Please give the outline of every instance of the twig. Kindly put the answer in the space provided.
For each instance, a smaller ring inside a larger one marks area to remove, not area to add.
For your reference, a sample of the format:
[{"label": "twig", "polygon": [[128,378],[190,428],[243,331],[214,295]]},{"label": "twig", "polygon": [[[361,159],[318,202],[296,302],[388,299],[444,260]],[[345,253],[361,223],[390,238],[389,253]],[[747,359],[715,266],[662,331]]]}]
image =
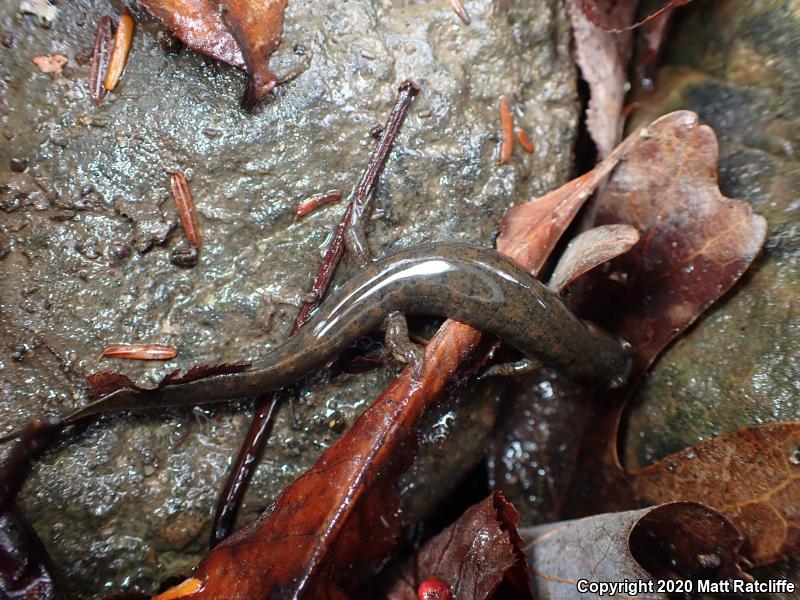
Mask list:
[{"label": "twig", "polygon": [[[314,309],[318,307],[330,286],[345,249],[345,239],[349,232],[357,229],[363,232],[363,221],[378,178],[385,164],[411,102],[421,89],[414,81],[407,80],[400,87],[397,101],[381,134],[380,140],[372,154],[366,168],[351,194],[347,207],[328,247],[312,284],[309,298],[303,304],[290,331],[290,336],[295,334],[308,321]],[[236,460],[219,498],[212,526],[211,547],[215,546],[232,532],[239,506],[271,429],[275,412],[282,389],[259,397],[256,401],[254,415]],[[369,259],[365,244],[362,250],[367,254],[358,254],[354,257],[362,263]]]},{"label": "twig", "polygon": [[103,16],[99,21],[98,26],[90,69],[89,76],[89,91],[90,95],[98,106],[100,105],[107,92],[104,85],[111,50],[112,40],[112,25],[111,18],[107,16]]},{"label": "twig", "polygon": [[451,6],[460,19],[465,25],[469,25],[472,22],[461,0],[450,0]]}]

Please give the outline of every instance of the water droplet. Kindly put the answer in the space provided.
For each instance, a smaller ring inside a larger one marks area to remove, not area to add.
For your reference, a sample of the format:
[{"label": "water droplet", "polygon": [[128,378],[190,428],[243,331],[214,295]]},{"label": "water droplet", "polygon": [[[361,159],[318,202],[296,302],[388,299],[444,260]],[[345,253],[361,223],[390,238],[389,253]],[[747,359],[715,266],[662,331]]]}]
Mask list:
[{"label": "water droplet", "polygon": [[721,566],[721,559],[719,555],[715,553],[711,553],[707,554],[698,554],[697,559],[700,565],[705,569],[715,569]]},{"label": "water droplet", "polygon": [[626,378],[621,375],[617,375],[611,380],[610,384],[610,388],[615,389],[621,388],[625,384]]},{"label": "water droplet", "polygon": [[800,446],[793,446],[789,448],[788,457],[789,462],[794,465],[800,465]]}]

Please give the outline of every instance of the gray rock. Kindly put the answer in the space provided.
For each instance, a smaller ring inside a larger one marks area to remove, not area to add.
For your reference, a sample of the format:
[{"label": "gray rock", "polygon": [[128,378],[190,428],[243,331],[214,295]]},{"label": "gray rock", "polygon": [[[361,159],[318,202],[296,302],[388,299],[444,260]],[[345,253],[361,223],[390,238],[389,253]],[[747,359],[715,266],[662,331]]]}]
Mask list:
[{"label": "gray rock", "polygon": [[625,446],[627,465],[648,464],[663,456],[719,434],[760,423],[796,419],[800,411],[800,307],[795,300],[800,292],[800,203],[796,194],[800,184],[800,30],[790,2],[768,1],[727,2],[717,6],[699,6],[683,20],[658,78],[656,96],[641,98],[645,111],[635,116],[638,123],[679,108],[694,109],[716,132],[720,143],[719,183],[724,194],[747,201],[768,220],[768,237],[762,253],[740,283],[659,359],[640,389],[629,423]]},{"label": "gray rock", "polygon": [[[380,182],[369,236],[375,255],[425,240],[458,239],[490,244],[500,216],[511,205],[557,186],[569,176],[578,110],[568,25],[559,0],[511,4],[485,0],[469,5],[473,25],[464,26],[445,2],[405,3],[291,1],[287,14],[285,40],[271,63],[280,75],[307,63],[309,68],[250,116],[236,105],[245,81],[241,73],[185,50],[177,55],[163,50],[159,27],[134,5],[137,27],[129,62],[119,85],[98,110],[88,96],[86,82],[96,22],[111,6],[98,0],[76,0],[59,4],[59,16],[50,29],[38,27],[33,16],[18,20],[11,2],[0,6],[0,30],[13,33],[13,46],[0,48],[0,166],[21,155],[27,158],[27,172],[0,177],[25,177],[37,198],[18,201],[0,215],[0,425],[4,432],[35,416],[65,412],[83,403],[83,375],[98,370],[119,370],[144,383],[156,382],[165,372],[201,363],[254,359],[282,341],[309,285],[327,237],[343,210],[343,204],[327,206],[296,222],[292,208],[303,198],[334,187],[349,192],[375,143],[368,131],[386,118],[400,82],[409,76],[423,85]],[[20,501],[78,599],[135,586],[151,590],[155,581],[189,568],[206,550],[215,498],[249,420],[249,402],[229,406],[107,417],[70,438],[40,463]],[[252,519],[350,425],[393,377],[395,366],[364,374],[314,378],[283,406],[241,514],[242,523]],[[448,400],[427,421],[433,432],[421,434],[428,455],[404,486],[412,504],[431,504],[478,459],[482,442],[494,419],[494,404],[479,393]],[[184,239],[168,189],[168,170],[185,172],[197,206],[204,244],[196,267],[186,270],[171,263],[171,253]],[[536,141],[536,154],[516,153],[510,165],[498,167],[493,157],[499,142],[498,95],[515,95],[518,121]],[[178,359],[159,365],[99,360],[103,346],[124,342],[166,343],[178,347]],[[41,74],[30,60],[35,55],[62,53],[70,59],[61,75]]]},{"label": "gray rock", "polygon": [[[763,252],[741,282],[682,338],[662,355],[640,389],[627,425],[625,460],[630,467],[651,463],[668,454],[720,434],[760,423],[798,419],[800,412],[800,242],[800,203],[797,191],[800,187],[800,23],[795,2],[784,0],[730,0],[708,4],[697,4],[681,23],[658,77],[655,97],[640,99],[646,108],[633,116],[641,122],[682,107],[698,112],[702,121],[714,127],[720,142],[719,186],[726,195],[747,200],[768,220],[768,237]],[[800,582],[800,561],[796,558],[755,572],[756,579],[780,578]],[[800,599],[798,592],[781,597]]]}]

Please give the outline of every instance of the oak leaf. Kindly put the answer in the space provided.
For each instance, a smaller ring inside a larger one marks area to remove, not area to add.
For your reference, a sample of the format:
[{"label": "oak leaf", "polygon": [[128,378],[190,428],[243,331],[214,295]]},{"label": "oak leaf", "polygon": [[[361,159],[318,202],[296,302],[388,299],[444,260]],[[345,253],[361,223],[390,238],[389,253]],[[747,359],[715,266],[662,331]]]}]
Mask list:
[{"label": "oak leaf", "polygon": [[287,0],[139,0],[144,7],[179,39],[192,49],[216,59],[244,69],[248,74],[248,84],[241,104],[246,108],[251,108],[270,93],[279,81],[268,65],[270,57],[280,44],[283,33],[284,16]]}]

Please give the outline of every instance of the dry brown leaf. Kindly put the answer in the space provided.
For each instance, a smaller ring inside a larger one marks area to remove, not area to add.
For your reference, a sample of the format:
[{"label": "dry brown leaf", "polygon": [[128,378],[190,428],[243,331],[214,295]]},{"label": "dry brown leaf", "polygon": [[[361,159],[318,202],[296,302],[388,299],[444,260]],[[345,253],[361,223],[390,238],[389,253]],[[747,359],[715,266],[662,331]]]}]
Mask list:
[{"label": "dry brown leaf", "polygon": [[618,224],[599,226],[583,232],[571,240],[560,258],[548,283],[548,287],[555,292],[560,292],[581,276],[596,267],[628,251],[632,246],[638,242],[640,236],[638,230],[630,225]]},{"label": "dry brown leaf", "polygon": [[766,236],[766,220],[754,213],[747,202],[726,198],[719,189],[716,177],[718,150],[716,136],[710,127],[700,124],[695,112],[676,111],[658,119],[638,134],[640,139],[622,162],[593,206],[594,225],[625,223],[637,227],[641,236],[639,243],[629,252],[615,259],[607,272],[596,271],[582,280],[580,312],[634,345],[638,371],[643,372],[667,344],[683,331],[738,280],[759,252]]},{"label": "dry brown leaf", "polygon": [[175,36],[192,49],[222,61],[245,69],[249,75],[247,87],[241,103],[246,108],[251,108],[272,91],[278,80],[268,67],[269,58],[281,42],[283,31],[284,16],[287,0],[140,0],[150,13],[165,25]]},{"label": "dry brown leaf", "polygon": [[[651,581],[668,578],[695,579],[748,578],[741,570],[742,561],[737,549],[742,545],[741,535],[729,520],[714,510],[695,502],[676,502],[639,510],[598,515],[578,520],[556,523],[520,530],[530,565],[531,582],[538,600],[571,600],[579,596],[576,586],[579,580],[598,582]],[[666,599],[668,594],[648,591],[635,596],[644,599]],[[633,595],[625,589],[614,593],[606,593],[604,597],[629,598]],[[709,568],[711,561],[717,567]]]},{"label": "dry brown leaf", "polygon": [[210,0],[138,0],[146,9],[189,48],[221,61],[242,68],[246,65],[238,44]]},{"label": "dry brown leaf", "polygon": [[800,552],[800,421],[772,424],[744,429],[716,438],[669,456],[655,464],[629,474],[633,491],[642,503],[654,503],[682,499],[698,501],[712,507],[728,516],[746,536],[744,552],[756,566],[772,563]]},{"label": "dry brown leaf", "polygon": [[[765,219],[754,214],[747,203],[723,197],[716,183],[717,147],[713,130],[698,124],[697,115],[683,110],[665,116],[627,139],[628,152],[592,208],[595,218],[590,224],[626,223],[637,228],[642,238],[630,251],[611,261],[608,269],[594,269],[572,287],[573,296],[582,314],[632,343],[636,349],[636,368],[641,374],[662,350],[706,309],[730,289],[756,256],[765,237]],[[516,402],[508,423],[515,436],[502,435],[492,453],[497,485],[503,486],[506,478],[519,479],[528,494],[537,493],[537,508],[550,515],[566,504],[565,514],[574,516],[639,507],[625,481],[616,450],[617,426],[630,390],[599,399],[592,414],[581,413],[589,404],[557,380],[541,376],[530,383],[546,385],[549,397],[569,399],[568,410],[534,413],[540,426],[527,435],[519,426],[533,411]],[[550,447],[559,445],[538,432],[561,432],[590,424],[579,455],[572,446],[562,447],[554,464]],[[520,461],[503,461],[508,452],[527,447],[536,449],[529,468]],[[513,484],[506,491],[517,500]],[[570,478],[568,495],[563,493]],[[539,470],[547,474],[537,479]]]},{"label": "dry brown leaf", "polygon": [[[626,222],[640,230],[641,240],[631,251],[613,260],[609,271],[593,271],[573,289],[582,313],[634,344],[638,373],[644,372],[660,352],[706,309],[730,289],[755,258],[766,236],[766,222],[745,202],[724,197],[716,184],[718,149],[713,129],[699,124],[696,114],[683,110],[660,118],[642,132],[642,139],[616,171],[594,207],[595,224]],[[742,430],[680,453],[682,477],[675,476],[676,456],[637,473],[625,474],[617,456],[617,428],[630,390],[609,397],[597,407],[584,443],[569,501],[570,513],[577,515],[596,510],[617,510],[651,502],[688,499],[705,502],[729,513],[748,539],[743,551],[758,565],[800,550],[796,507],[800,502],[799,488],[791,470],[786,445],[796,434],[796,425],[778,425]],[[721,460],[696,461],[699,452]],[[769,468],[753,468],[754,458]]]},{"label": "dry brown leaf", "polygon": [[429,541],[410,559],[401,566],[385,597],[388,600],[418,600],[417,590],[422,582],[434,577],[448,584],[454,598],[461,600],[485,600],[489,598],[514,598],[518,600],[532,599],[526,572],[526,561],[522,549],[522,541],[517,532],[519,514],[500,492],[494,492],[483,501],[471,507],[454,523]]},{"label": "dry brown leaf", "polygon": [[[576,60],[581,70],[582,76],[589,86],[590,96],[586,120],[587,128],[596,145],[600,158],[606,158],[621,139],[624,121],[622,111],[626,90],[628,64],[632,55],[632,32],[611,33],[590,22],[586,15],[582,0],[569,0],[567,3],[575,41]],[[633,25],[637,2],[629,0],[596,0],[593,6],[604,22],[615,28],[622,28]]]}]

